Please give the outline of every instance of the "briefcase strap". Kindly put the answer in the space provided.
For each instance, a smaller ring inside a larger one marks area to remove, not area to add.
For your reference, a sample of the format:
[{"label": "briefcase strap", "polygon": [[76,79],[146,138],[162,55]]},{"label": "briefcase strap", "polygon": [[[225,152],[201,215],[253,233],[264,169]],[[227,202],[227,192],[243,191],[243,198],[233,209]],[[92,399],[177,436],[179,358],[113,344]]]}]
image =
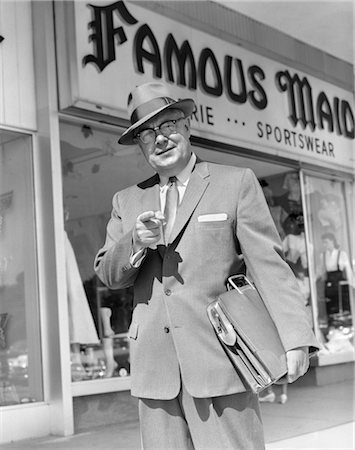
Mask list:
[{"label": "briefcase strap", "polygon": [[230,276],[227,280],[227,290],[231,291],[229,290],[235,289],[240,293],[248,289],[251,289],[255,290],[254,286],[247,277],[243,274],[237,274]]}]

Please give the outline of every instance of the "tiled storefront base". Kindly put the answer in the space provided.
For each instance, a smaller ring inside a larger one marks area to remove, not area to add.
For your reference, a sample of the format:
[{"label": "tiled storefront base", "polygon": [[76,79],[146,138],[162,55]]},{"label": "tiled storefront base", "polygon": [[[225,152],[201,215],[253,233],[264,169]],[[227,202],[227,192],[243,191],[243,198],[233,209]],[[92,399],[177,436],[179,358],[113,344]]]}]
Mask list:
[{"label": "tiled storefront base", "polygon": [[[108,393],[93,395],[74,397],[73,401],[74,407],[74,428],[76,433],[96,427],[113,424],[125,424],[138,421],[138,414],[137,399],[131,397],[129,389],[127,391]],[[322,386],[354,379],[354,362],[318,367],[312,367],[307,374],[295,383],[299,386]]]},{"label": "tiled storefront base", "polygon": [[339,383],[344,381],[353,380],[355,379],[355,367],[354,362],[348,362],[340,364],[319,366],[315,367],[311,367],[307,374],[303,377],[301,379],[297,380],[297,384],[303,386],[324,386],[328,384]]},{"label": "tiled storefront base", "polygon": [[138,420],[138,414],[137,399],[130,396],[130,391],[117,392],[78,397],[73,398],[74,412],[74,428],[76,433],[96,427],[113,424],[121,424]]}]

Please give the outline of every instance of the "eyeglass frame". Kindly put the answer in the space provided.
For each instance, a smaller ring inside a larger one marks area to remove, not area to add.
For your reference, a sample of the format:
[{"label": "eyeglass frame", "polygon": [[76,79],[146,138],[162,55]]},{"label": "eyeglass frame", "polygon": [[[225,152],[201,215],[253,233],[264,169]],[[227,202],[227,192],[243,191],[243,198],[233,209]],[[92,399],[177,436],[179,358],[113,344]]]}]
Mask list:
[{"label": "eyeglass frame", "polygon": [[[164,136],[165,137],[169,137],[169,136],[177,131],[177,127],[176,125],[180,120],[187,119],[185,118],[187,117],[183,116],[181,117],[176,119],[172,119],[165,121],[159,125],[155,127],[151,127],[145,128],[139,131],[133,138],[135,141],[139,141],[143,144],[147,144],[151,143],[155,140],[157,135],[157,131],[159,131],[158,135],[160,134]],[[152,138],[151,142],[150,140],[146,142],[143,141],[140,135],[145,131],[153,131],[155,135],[154,138]],[[174,128],[173,130],[167,130],[169,134],[162,132],[161,127],[165,125],[168,129],[170,125],[166,125],[171,122],[173,124]]]}]

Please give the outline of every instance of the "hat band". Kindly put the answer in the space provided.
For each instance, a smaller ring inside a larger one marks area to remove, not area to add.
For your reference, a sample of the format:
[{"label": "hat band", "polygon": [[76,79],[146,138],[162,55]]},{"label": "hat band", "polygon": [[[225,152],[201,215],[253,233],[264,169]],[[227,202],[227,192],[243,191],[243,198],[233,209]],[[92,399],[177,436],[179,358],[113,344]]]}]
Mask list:
[{"label": "hat band", "polygon": [[171,104],[176,103],[176,100],[168,97],[159,97],[151,100],[138,106],[133,112],[130,119],[132,125],[143,118],[152,113],[167,105]]}]

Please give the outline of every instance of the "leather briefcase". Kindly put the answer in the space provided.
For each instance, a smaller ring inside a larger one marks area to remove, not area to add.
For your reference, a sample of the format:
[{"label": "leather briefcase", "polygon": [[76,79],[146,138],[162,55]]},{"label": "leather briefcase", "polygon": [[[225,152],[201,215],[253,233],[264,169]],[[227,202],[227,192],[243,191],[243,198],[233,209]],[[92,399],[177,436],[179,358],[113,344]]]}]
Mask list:
[{"label": "leather briefcase", "polygon": [[255,286],[243,275],[236,275],[229,278],[227,286],[229,290],[221,295],[207,307],[207,314],[219,340],[231,362],[247,388],[251,389],[254,393],[258,393],[282,378],[287,374],[286,354],[275,325],[262,299]]}]

